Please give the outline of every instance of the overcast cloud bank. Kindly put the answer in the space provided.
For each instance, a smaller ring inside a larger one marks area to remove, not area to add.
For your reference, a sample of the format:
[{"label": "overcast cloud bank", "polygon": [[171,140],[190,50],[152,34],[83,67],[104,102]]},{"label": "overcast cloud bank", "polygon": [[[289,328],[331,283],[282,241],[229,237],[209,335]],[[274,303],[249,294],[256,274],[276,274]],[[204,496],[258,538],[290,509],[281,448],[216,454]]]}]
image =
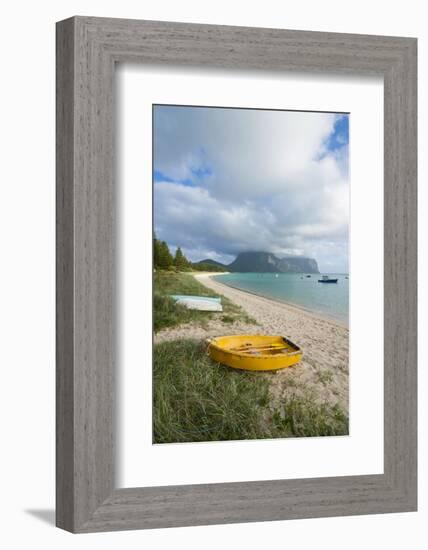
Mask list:
[{"label": "overcast cloud bank", "polygon": [[181,246],[185,254],[193,261],[209,258],[228,263],[240,252],[251,250],[274,252],[279,257],[289,254],[309,256],[317,260],[322,272],[348,272],[349,183],[348,168],[349,140],[348,115],[283,111],[155,106],[154,111],[154,220],[156,235],[173,247]]}]

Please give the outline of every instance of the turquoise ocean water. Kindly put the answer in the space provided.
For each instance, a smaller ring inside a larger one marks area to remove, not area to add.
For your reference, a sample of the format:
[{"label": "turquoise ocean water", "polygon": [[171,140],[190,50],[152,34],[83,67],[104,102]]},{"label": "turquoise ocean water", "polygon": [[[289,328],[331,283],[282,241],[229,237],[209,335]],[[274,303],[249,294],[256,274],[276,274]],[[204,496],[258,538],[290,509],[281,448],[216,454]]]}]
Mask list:
[{"label": "turquoise ocean water", "polygon": [[303,274],[243,273],[232,273],[213,277],[218,281],[232,287],[247,291],[279,301],[290,303],[326,317],[348,324],[349,296],[349,281],[346,274],[327,274],[332,278],[338,278],[337,284],[323,284],[318,282],[322,275],[312,274],[310,278]]}]

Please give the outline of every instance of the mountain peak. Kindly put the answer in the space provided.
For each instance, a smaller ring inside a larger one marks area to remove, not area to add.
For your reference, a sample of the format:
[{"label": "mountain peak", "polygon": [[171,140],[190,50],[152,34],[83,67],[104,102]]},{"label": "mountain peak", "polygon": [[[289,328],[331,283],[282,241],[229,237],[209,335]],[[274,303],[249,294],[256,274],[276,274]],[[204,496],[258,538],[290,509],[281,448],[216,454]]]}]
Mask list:
[{"label": "mountain peak", "polygon": [[233,272],[255,272],[302,273],[319,273],[318,265],[315,259],[298,256],[287,256],[283,258],[279,258],[274,254],[270,252],[260,251],[246,251],[238,254],[237,258],[227,268]]},{"label": "mountain peak", "polygon": [[197,262],[198,265],[214,266],[232,272],[247,272],[270,273],[319,273],[318,266],[316,260],[308,257],[287,255],[282,258],[277,257],[274,253],[263,251],[246,251],[238,254],[234,261],[228,265],[216,261],[211,259],[207,259]]}]

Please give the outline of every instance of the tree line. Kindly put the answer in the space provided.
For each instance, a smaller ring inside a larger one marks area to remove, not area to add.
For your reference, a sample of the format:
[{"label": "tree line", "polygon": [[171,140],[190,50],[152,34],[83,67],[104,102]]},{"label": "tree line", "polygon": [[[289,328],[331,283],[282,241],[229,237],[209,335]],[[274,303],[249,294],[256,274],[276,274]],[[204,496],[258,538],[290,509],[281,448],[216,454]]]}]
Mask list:
[{"label": "tree line", "polygon": [[154,268],[157,270],[182,271],[223,271],[222,267],[209,264],[199,263],[194,263],[188,260],[182,251],[180,247],[178,247],[174,256],[170,251],[167,243],[156,238],[155,234],[153,241],[153,252]]}]

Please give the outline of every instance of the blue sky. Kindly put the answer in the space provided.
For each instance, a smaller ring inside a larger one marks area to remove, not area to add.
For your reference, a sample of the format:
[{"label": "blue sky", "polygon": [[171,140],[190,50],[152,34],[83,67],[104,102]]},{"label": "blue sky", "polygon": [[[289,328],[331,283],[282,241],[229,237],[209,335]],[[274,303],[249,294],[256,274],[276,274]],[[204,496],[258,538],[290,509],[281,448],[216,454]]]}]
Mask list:
[{"label": "blue sky", "polygon": [[337,118],[335,122],[333,132],[329,136],[327,140],[327,147],[329,151],[336,151],[344,146],[349,144],[349,115],[344,115]]},{"label": "blue sky", "polygon": [[280,256],[292,254],[314,257],[318,262],[321,270],[327,272],[348,272],[349,180],[348,174],[349,138],[349,116],[329,113],[164,106],[154,106],[154,225],[158,237],[167,241],[172,249],[181,246],[186,255],[193,261],[210,258],[229,263],[240,252],[248,250],[270,251]]}]

